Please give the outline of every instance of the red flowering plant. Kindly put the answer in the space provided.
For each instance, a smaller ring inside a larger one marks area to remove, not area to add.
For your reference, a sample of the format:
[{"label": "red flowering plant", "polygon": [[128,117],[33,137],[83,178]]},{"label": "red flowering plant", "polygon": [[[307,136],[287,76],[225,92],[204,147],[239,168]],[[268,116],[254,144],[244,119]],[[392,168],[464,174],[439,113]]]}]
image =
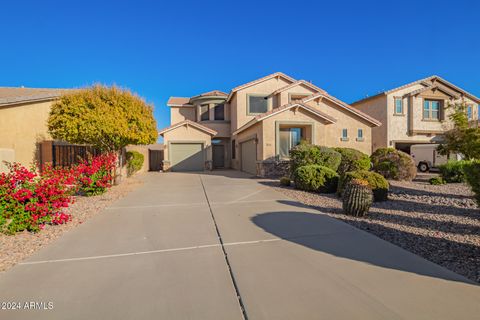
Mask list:
[{"label": "red flowering plant", "polygon": [[113,175],[116,166],[117,156],[113,153],[106,153],[86,160],[77,166],[78,176],[79,192],[87,196],[90,196],[102,194],[112,185]]},{"label": "red flowering plant", "polygon": [[74,170],[55,169],[48,167],[44,169],[40,175],[33,170],[29,170],[17,163],[9,164],[9,172],[0,174],[0,229],[2,232],[12,234],[16,232],[26,230],[35,232],[43,228],[46,223],[60,224],[68,221],[71,217],[61,211],[66,207],[71,203],[76,179]]}]

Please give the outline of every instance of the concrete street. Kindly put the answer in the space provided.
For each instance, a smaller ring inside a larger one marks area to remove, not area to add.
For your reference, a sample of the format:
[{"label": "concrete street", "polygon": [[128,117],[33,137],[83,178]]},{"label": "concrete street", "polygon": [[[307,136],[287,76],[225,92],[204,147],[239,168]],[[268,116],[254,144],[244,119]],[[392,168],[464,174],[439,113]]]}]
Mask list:
[{"label": "concrete street", "polygon": [[291,200],[247,175],[236,171],[215,171],[211,173],[149,173],[144,176],[145,183],[109,208],[20,264],[0,276],[0,302],[52,302],[52,310],[0,310],[0,319],[252,319],[475,319],[480,315],[480,286],[452,272],[371,235]]}]

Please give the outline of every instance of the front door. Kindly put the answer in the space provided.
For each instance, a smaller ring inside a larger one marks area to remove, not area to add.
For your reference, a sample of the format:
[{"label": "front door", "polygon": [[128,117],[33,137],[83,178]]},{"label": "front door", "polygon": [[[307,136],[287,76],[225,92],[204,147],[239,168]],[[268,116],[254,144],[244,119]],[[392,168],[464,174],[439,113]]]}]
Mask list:
[{"label": "front door", "polygon": [[225,152],[224,145],[213,145],[213,167],[216,168],[221,168],[225,167]]}]

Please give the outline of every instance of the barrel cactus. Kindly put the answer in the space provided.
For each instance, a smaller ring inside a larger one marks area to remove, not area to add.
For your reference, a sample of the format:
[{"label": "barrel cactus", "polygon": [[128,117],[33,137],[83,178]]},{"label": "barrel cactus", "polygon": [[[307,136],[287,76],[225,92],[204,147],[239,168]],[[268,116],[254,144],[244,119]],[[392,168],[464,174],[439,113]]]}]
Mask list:
[{"label": "barrel cactus", "polygon": [[354,216],[359,217],[363,217],[368,212],[373,201],[373,193],[367,181],[358,179],[352,179],[347,185],[343,193],[343,210],[345,214]]}]

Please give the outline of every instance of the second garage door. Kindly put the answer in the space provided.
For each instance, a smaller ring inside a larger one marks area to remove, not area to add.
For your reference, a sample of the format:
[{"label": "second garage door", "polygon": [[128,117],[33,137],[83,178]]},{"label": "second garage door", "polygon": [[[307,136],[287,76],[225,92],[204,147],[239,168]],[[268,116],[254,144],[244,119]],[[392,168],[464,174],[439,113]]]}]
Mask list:
[{"label": "second garage door", "polygon": [[199,143],[171,143],[169,153],[170,151],[170,155],[171,171],[204,171],[204,162],[205,160],[203,144]]},{"label": "second garage door", "polygon": [[255,144],[253,139],[248,141],[241,143],[241,170],[245,172],[250,173],[255,175],[256,173],[256,157],[257,159],[256,150],[256,144]]}]

